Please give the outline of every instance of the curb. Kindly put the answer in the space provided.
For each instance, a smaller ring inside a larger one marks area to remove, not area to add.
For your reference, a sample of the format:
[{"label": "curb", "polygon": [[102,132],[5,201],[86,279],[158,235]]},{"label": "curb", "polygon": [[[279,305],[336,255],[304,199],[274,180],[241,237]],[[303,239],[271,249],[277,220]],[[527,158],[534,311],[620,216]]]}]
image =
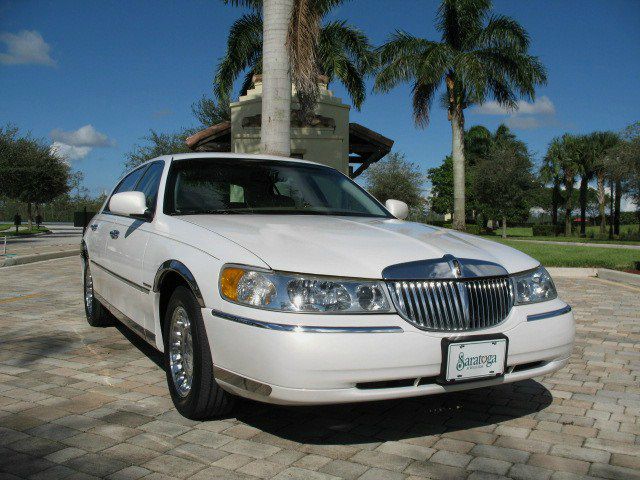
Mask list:
[{"label": "curb", "polygon": [[568,267],[546,267],[547,270],[552,277],[577,278],[583,278],[594,277],[598,276],[598,269],[594,268],[582,268],[578,267],[574,268]]},{"label": "curb", "polygon": [[598,269],[597,274],[598,278],[615,282],[621,283],[632,286],[636,287],[640,287],[640,275],[619,271],[607,269]]},{"label": "curb", "polygon": [[68,257],[75,256],[80,254],[80,249],[78,249],[44,253],[38,254],[11,257],[0,259],[0,268],[5,267],[25,264]]}]

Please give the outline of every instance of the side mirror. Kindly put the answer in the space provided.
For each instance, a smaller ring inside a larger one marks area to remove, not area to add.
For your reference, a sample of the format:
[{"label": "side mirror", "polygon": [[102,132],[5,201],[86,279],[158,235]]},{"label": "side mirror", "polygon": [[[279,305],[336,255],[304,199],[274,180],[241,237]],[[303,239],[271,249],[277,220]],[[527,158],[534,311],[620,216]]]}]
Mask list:
[{"label": "side mirror", "polygon": [[109,202],[109,210],[113,213],[120,215],[143,219],[148,219],[149,216],[144,193],[136,191],[130,191],[113,194]]},{"label": "side mirror", "polygon": [[404,202],[398,200],[390,199],[385,202],[385,206],[393,216],[401,220],[407,219],[409,212],[408,205]]}]

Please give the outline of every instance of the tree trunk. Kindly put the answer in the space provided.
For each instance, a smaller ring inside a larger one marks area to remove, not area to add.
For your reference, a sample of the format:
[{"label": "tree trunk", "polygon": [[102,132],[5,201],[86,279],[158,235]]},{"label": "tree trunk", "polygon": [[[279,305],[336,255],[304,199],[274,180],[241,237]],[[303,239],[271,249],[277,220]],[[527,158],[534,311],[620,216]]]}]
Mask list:
[{"label": "tree trunk", "polygon": [[[552,194],[552,210],[551,214],[552,218],[552,224],[556,227],[558,220],[558,207],[559,209],[560,186],[558,182],[554,180],[554,184]],[[554,230],[554,236],[555,234],[555,228]]]},{"label": "tree trunk", "polygon": [[566,196],[565,209],[565,236],[571,236],[572,232],[571,218],[571,214],[573,209],[572,200],[573,187],[574,183],[574,178],[565,178],[565,192]]},{"label": "tree trunk", "polygon": [[291,104],[291,89],[290,62],[286,44],[288,31],[294,0],[264,0],[263,7],[263,86],[262,109],[261,142],[261,149],[263,153],[286,156],[290,156],[290,126]]},{"label": "tree trunk", "polygon": [[506,224],[507,220],[506,221],[506,216],[503,216],[502,219],[502,238],[507,238],[507,228]]},{"label": "tree trunk", "polygon": [[620,218],[621,200],[622,192],[621,181],[616,181],[615,204],[614,214],[613,218],[614,228],[614,235],[619,235],[620,231]]},{"label": "tree trunk", "polygon": [[581,221],[580,226],[580,237],[586,237],[586,217],[587,199],[588,183],[588,179],[586,176],[582,176],[581,179],[579,196]]},{"label": "tree trunk", "polygon": [[462,111],[456,111],[451,115],[452,135],[452,155],[453,169],[454,203],[453,228],[460,231],[465,231],[465,168],[464,145],[464,116]]},{"label": "tree trunk", "polygon": [[613,234],[614,236],[613,230],[614,204],[614,200],[615,192],[614,181],[610,179],[610,208],[609,231],[609,239],[613,239]]},{"label": "tree trunk", "polygon": [[29,230],[31,231],[33,226],[32,211],[32,204],[31,202],[27,202],[28,222]]},{"label": "tree trunk", "polygon": [[604,187],[604,172],[598,172],[597,177],[597,193],[599,206],[600,226],[600,234],[604,235],[606,231],[606,222],[605,203],[606,199]]}]

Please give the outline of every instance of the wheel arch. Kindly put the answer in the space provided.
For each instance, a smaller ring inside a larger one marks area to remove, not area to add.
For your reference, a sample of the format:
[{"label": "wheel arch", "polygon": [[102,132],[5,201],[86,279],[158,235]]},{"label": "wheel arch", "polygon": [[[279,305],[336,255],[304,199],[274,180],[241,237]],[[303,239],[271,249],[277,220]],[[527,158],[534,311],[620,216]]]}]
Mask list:
[{"label": "wheel arch", "polygon": [[153,291],[158,293],[161,289],[164,281],[173,274],[181,278],[191,290],[201,307],[205,308],[205,303],[201,292],[194,275],[192,273],[182,262],[173,259],[165,261],[161,264],[155,276],[153,286]]},{"label": "wheel arch", "polygon": [[165,318],[165,311],[167,307],[171,293],[178,286],[183,285],[190,289],[201,308],[205,308],[205,303],[201,291],[193,274],[188,267],[178,260],[172,259],[162,263],[156,273],[153,285],[153,291],[159,294],[158,309],[158,315],[160,331],[156,338],[162,338]]}]

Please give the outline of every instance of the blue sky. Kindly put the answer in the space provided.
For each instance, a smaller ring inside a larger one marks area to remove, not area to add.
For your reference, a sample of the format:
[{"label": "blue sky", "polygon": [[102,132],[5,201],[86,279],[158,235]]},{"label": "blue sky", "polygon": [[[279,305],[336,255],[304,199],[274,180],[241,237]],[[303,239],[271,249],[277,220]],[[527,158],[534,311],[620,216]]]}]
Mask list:
[{"label": "blue sky", "polygon": [[[189,106],[204,94],[210,94],[215,65],[223,54],[229,25],[243,12],[216,0],[162,1],[0,0],[0,124],[10,123],[59,145],[74,156],[73,167],[85,173],[85,182],[94,194],[111,186],[122,172],[125,153],[152,129],[163,132],[196,125]],[[575,0],[495,1],[494,12],[514,17],[523,24],[532,37],[531,53],[539,56],[548,70],[549,83],[538,90],[536,104],[524,104],[516,115],[498,114],[493,105],[467,110],[467,126],[481,123],[492,129],[505,120],[528,145],[539,160],[551,138],[564,132],[584,133],[596,130],[619,130],[640,118],[640,2],[635,0]],[[360,112],[352,111],[351,118],[395,140],[395,148],[425,169],[438,165],[451,149],[450,127],[445,112],[436,105],[429,128],[422,130],[413,126],[409,87],[402,86],[385,95],[370,94]],[[332,13],[331,18],[344,19],[366,31],[377,46],[396,28],[431,39],[438,39],[433,23],[438,2],[421,0],[352,0]],[[330,88],[346,101],[344,90],[335,82]]]}]

